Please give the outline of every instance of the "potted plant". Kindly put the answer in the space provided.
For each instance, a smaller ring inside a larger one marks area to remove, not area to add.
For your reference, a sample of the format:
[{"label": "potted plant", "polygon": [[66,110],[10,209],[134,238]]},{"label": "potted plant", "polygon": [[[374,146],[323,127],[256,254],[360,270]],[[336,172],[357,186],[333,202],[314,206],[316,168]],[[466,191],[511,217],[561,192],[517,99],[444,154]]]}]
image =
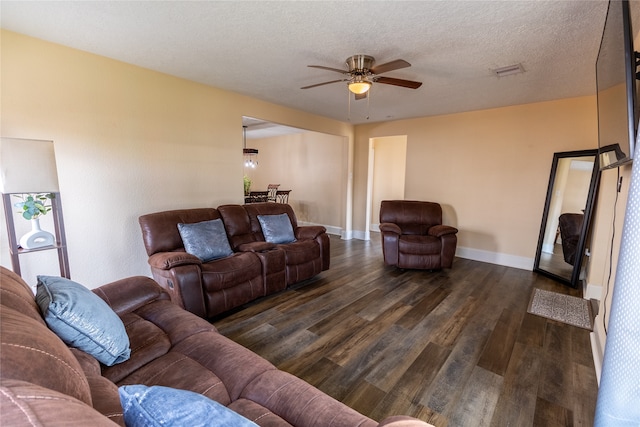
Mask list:
[{"label": "potted plant", "polygon": [[51,211],[51,205],[46,202],[56,196],[52,193],[39,193],[35,194],[18,194],[14,195],[23,201],[14,204],[15,207],[19,208],[23,218],[31,221],[32,230],[20,238],[20,246],[25,249],[33,249],[53,245],[55,241],[54,236],[50,233],[41,229],[39,222],[39,217],[46,214]]},{"label": "potted plant", "polygon": [[51,193],[39,193],[37,194],[17,194],[13,196],[23,199],[21,202],[15,203],[15,207],[21,208],[21,212],[23,217],[28,220],[37,219],[42,215],[46,215],[51,209],[51,205],[46,204],[48,199],[51,199],[55,196]]},{"label": "potted plant", "polygon": [[243,178],[244,184],[244,194],[245,196],[249,196],[250,194],[250,190],[252,182],[252,180],[246,175],[245,174]]}]

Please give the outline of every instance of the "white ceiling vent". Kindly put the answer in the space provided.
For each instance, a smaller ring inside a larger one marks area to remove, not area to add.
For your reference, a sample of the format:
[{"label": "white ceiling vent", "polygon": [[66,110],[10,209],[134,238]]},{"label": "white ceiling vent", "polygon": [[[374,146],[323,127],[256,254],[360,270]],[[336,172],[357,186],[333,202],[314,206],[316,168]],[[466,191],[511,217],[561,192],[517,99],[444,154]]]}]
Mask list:
[{"label": "white ceiling vent", "polygon": [[520,63],[495,69],[491,71],[498,77],[504,77],[510,75],[519,74],[525,72],[525,71],[521,63]]}]

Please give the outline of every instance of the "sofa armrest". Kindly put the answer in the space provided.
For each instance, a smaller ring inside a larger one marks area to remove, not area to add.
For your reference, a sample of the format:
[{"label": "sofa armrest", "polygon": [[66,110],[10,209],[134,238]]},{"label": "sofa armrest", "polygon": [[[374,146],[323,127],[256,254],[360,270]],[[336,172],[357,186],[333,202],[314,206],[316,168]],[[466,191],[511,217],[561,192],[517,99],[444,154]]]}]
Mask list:
[{"label": "sofa armrest", "polygon": [[431,227],[428,231],[428,235],[436,237],[441,237],[445,235],[451,234],[455,234],[459,231],[458,230],[457,228],[445,225],[438,225]]},{"label": "sofa armrest", "polygon": [[174,267],[182,265],[197,264],[202,264],[201,260],[195,256],[185,252],[159,252],[149,256],[148,262],[152,268],[153,267],[164,270],[169,270]]},{"label": "sofa armrest", "polygon": [[271,250],[277,247],[275,244],[267,242],[260,241],[251,242],[242,244],[238,246],[238,251],[243,252],[263,252]]},{"label": "sofa armrest", "polygon": [[132,311],[152,301],[159,299],[169,299],[169,297],[158,284],[153,279],[143,276],[134,276],[106,284],[92,291],[102,299],[119,315]]},{"label": "sofa armrest", "polygon": [[391,416],[381,421],[378,425],[378,427],[434,427],[430,424],[425,422],[418,419],[407,416]]},{"label": "sofa armrest", "polygon": [[401,229],[397,224],[391,223],[381,223],[379,226],[380,231],[383,232],[388,232],[400,235],[401,233]]},{"label": "sofa armrest", "polygon": [[312,225],[307,226],[301,226],[297,227],[295,231],[295,235],[296,239],[301,240],[311,240],[315,239],[319,236],[326,232],[326,228],[324,226]]}]

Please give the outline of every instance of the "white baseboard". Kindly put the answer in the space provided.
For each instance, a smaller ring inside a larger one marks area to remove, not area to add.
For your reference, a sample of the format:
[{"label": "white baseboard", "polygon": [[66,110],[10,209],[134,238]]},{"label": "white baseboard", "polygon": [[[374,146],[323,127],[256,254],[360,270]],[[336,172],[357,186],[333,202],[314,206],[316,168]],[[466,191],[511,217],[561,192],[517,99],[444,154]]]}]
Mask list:
[{"label": "white baseboard", "polygon": [[583,298],[588,299],[594,299],[600,301],[602,297],[602,286],[593,284],[591,283],[587,283],[583,288]]},{"label": "white baseboard", "polygon": [[524,257],[481,250],[472,248],[458,247],[456,251],[456,256],[463,258],[500,265],[527,270],[533,270],[533,258]]},{"label": "white baseboard", "polygon": [[594,321],[594,330],[590,334],[591,347],[598,385],[600,384],[600,380],[606,340],[606,335],[602,320],[602,314],[599,314]]},{"label": "white baseboard", "polygon": [[298,225],[301,226],[313,226],[320,225],[325,227],[327,231],[328,234],[337,235],[342,237],[343,238],[344,231],[341,227],[331,226],[320,224],[313,223],[302,221],[298,221]]},{"label": "white baseboard", "polygon": [[354,230],[353,230],[351,234],[351,238],[368,241],[371,240],[370,235],[369,233],[365,233],[364,231]]}]

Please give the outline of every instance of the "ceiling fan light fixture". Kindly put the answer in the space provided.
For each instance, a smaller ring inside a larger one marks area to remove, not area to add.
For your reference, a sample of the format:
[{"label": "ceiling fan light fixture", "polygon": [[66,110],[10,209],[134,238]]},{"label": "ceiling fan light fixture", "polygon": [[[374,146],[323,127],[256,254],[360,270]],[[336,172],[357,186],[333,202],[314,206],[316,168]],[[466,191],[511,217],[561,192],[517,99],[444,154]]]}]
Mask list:
[{"label": "ceiling fan light fixture", "polygon": [[349,89],[352,93],[360,95],[368,92],[371,86],[371,82],[364,80],[359,79],[349,83],[348,86]]}]

